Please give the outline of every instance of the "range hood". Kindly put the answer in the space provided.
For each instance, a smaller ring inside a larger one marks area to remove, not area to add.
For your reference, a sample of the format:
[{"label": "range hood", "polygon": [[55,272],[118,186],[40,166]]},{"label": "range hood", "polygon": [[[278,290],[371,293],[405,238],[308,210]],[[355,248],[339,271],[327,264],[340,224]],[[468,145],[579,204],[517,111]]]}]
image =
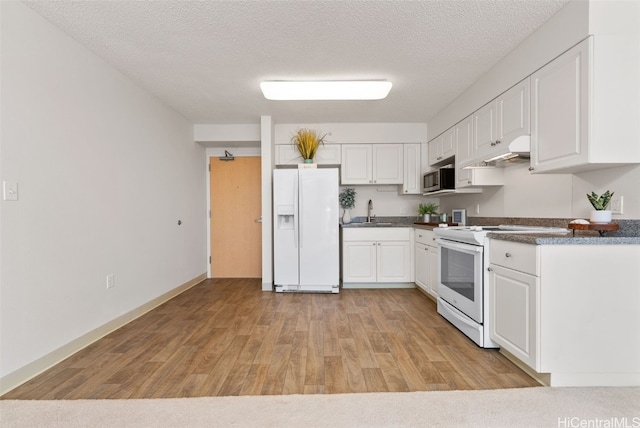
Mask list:
[{"label": "range hood", "polygon": [[523,135],[516,138],[507,144],[501,145],[497,145],[493,152],[485,159],[474,159],[462,167],[464,168],[468,168],[494,166],[505,166],[511,163],[521,163],[529,160],[530,156],[530,135]]}]

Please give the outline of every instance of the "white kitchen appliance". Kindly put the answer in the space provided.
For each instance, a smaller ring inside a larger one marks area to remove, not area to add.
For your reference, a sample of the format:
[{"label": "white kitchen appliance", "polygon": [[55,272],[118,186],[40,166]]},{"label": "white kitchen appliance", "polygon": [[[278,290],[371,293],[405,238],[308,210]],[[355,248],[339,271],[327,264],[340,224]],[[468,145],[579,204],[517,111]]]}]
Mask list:
[{"label": "white kitchen appliance", "polygon": [[513,225],[502,225],[500,226],[467,226],[434,228],[434,233],[437,237],[440,261],[438,273],[438,289],[437,310],[440,314],[479,346],[485,348],[495,348],[499,347],[489,336],[489,278],[489,240],[485,238],[488,233],[532,233],[539,234],[560,233],[567,234],[569,230],[562,228],[557,228]]},{"label": "white kitchen appliance", "polygon": [[274,283],[276,292],[316,292],[339,293],[339,231],[338,170],[334,168],[320,169],[275,169],[273,180],[274,216]]}]

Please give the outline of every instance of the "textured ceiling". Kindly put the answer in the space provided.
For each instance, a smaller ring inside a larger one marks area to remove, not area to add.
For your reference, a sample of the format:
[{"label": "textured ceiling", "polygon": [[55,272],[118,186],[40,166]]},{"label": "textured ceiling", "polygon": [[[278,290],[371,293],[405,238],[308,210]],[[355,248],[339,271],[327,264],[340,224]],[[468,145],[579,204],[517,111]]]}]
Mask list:
[{"label": "textured ceiling", "polygon": [[[425,122],[447,105],[531,33],[565,5],[567,0],[534,0],[326,1],[242,1],[69,1],[26,2],[33,9],[194,123],[225,124],[258,123],[260,115],[270,115],[276,123],[353,122]],[[280,79],[388,79],[394,84],[388,99],[380,101],[298,102],[264,100],[259,88],[259,81]]]}]

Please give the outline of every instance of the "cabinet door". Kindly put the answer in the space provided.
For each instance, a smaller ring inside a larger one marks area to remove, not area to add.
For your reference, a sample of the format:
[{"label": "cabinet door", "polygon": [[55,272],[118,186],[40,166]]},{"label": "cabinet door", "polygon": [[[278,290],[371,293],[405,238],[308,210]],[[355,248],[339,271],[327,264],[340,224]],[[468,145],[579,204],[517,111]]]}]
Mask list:
[{"label": "cabinet door", "polygon": [[429,291],[433,296],[437,297],[438,293],[438,289],[439,275],[438,276],[439,268],[439,255],[437,247],[428,247],[429,269]]},{"label": "cabinet door", "polygon": [[450,161],[456,154],[455,131],[453,127],[437,137],[428,144],[428,157],[430,166],[438,166],[443,165]]},{"label": "cabinet door", "polygon": [[435,166],[439,164],[439,162],[442,158],[442,147],[443,135],[440,135],[428,143],[428,158],[430,166]]},{"label": "cabinet door", "polygon": [[473,141],[473,116],[469,116],[455,126],[456,145],[457,149],[456,160],[456,170],[455,174],[456,180],[456,188],[460,188],[465,187],[471,184],[471,170],[462,168],[472,159]]},{"label": "cabinet door", "polygon": [[372,158],[373,152],[372,145],[368,144],[342,144],[341,184],[371,184],[373,175],[372,166]]},{"label": "cabinet door", "polygon": [[455,156],[456,154],[455,131],[453,127],[446,131],[443,135],[442,144],[442,160],[447,160]]},{"label": "cabinet door", "polygon": [[376,282],[376,262],[377,246],[375,241],[354,241],[343,243],[343,282]]},{"label": "cabinet door", "polygon": [[403,190],[403,194],[422,194],[421,183],[421,145],[417,143],[415,144],[404,144],[404,169]]},{"label": "cabinet door", "polygon": [[472,151],[474,158],[483,158],[491,153],[494,148],[497,137],[497,102],[494,100],[478,110],[473,114],[473,147]]},{"label": "cabinet door", "polygon": [[531,76],[531,167],[534,172],[553,171],[588,163],[588,142],[589,138],[588,119],[588,111],[589,93],[588,86],[589,40],[586,40],[568,51],[545,66]]},{"label": "cabinet door", "polygon": [[527,78],[508,90],[497,98],[497,144],[508,144],[516,138],[520,136],[530,134],[530,80]]},{"label": "cabinet door", "polygon": [[403,144],[373,144],[373,184],[402,184],[404,179],[403,168]]},{"label": "cabinet door", "polygon": [[538,335],[537,321],[538,295],[539,281],[538,277],[492,264],[490,268],[489,292],[490,298],[489,308],[490,336],[493,340],[533,369],[537,369]]},{"label": "cabinet door", "polygon": [[427,292],[430,292],[429,285],[429,267],[430,269],[429,261],[429,251],[427,246],[423,244],[415,243],[415,283],[422,289]]},{"label": "cabinet door", "polygon": [[377,243],[377,282],[413,282],[413,277],[411,270],[411,245],[409,241],[383,241]]}]

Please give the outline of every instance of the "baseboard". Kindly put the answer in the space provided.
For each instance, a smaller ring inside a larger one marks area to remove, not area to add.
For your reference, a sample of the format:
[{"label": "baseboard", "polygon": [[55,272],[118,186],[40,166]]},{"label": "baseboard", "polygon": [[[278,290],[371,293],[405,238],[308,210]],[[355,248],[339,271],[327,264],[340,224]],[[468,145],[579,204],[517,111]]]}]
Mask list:
[{"label": "baseboard", "polygon": [[505,348],[500,348],[499,352],[518,367],[522,370],[528,375],[539,383],[544,386],[551,386],[551,378],[550,374],[546,373],[539,373],[534,370],[530,367],[525,364],[512,354],[504,349]]},{"label": "baseboard", "polygon": [[406,283],[401,283],[343,283],[342,286],[343,289],[397,289],[412,288],[416,288],[415,283]]},{"label": "baseboard", "polygon": [[419,286],[416,285],[416,289],[429,298],[434,302],[437,303],[437,297],[424,290],[424,289]]},{"label": "baseboard", "polygon": [[198,284],[206,279],[206,272],[150,301],[128,312],[85,334],[40,358],[1,378],[0,379],[0,396],[12,390],[50,368],[79,351],[105,336],[187,290]]}]

